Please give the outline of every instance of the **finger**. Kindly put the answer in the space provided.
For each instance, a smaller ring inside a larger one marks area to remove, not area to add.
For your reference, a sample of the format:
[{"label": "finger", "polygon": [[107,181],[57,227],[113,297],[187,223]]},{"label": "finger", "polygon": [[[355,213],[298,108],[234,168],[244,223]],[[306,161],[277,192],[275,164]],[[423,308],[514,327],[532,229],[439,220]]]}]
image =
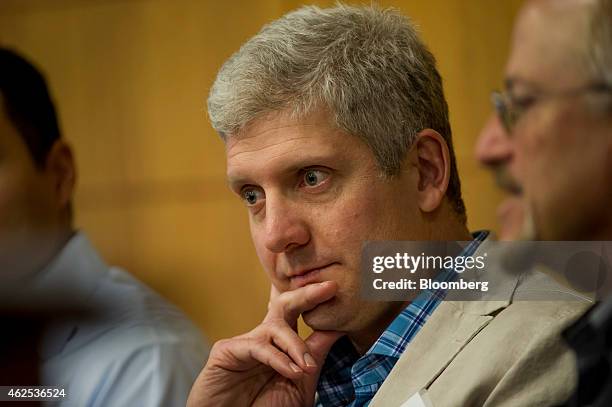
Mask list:
[{"label": "finger", "polygon": [[272,342],[281,350],[286,354],[290,356],[293,361],[304,371],[312,371],[316,369],[317,365],[309,349],[302,338],[288,325],[283,320],[283,323],[273,324],[269,326]]},{"label": "finger", "polygon": [[282,319],[291,325],[295,324],[300,314],[314,308],[320,304],[330,299],[336,294],[338,287],[337,283],[333,281],[326,281],[318,284],[310,284],[300,288],[282,293],[278,297],[271,301],[271,305],[267,314],[265,320],[278,319]]},{"label": "finger", "polygon": [[273,299],[274,300],[280,296],[280,292],[273,283],[272,285],[271,283],[270,295],[270,299],[268,305],[268,310],[269,310],[272,304]]},{"label": "finger", "polygon": [[280,294],[280,292],[274,284],[271,284],[270,297],[271,300],[277,298]]},{"label": "finger", "polygon": [[342,332],[332,331],[314,331],[305,341],[305,345],[309,348],[314,358],[318,365],[322,365],[324,362],[326,357],[334,343],[340,338],[346,334]]},{"label": "finger", "polygon": [[255,338],[248,336],[243,336],[227,340],[223,340],[216,343],[213,347],[207,366],[216,367],[231,371],[242,372],[252,369],[259,365],[266,365],[285,377],[292,379],[299,379],[303,374],[302,369],[298,366],[285,354],[277,348],[266,338]]},{"label": "finger", "polygon": [[[305,342],[311,352],[311,354],[317,364],[317,368],[313,371],[308,371],[302,380],[306,395],[314,394],[316,390],[320,374],[326,358],[333,344],[340,338],[346,334],[334,331],[314,331],[306,340]],[[308,401],[311,405],[314,400]]]},{"label": "finger", "polygon": [[250,357],[265,365],[269,366],[281,375],[292,380],[303,378],[304,371],[287,356],[287,355],[271,344],[261,344],[250,348]]}]

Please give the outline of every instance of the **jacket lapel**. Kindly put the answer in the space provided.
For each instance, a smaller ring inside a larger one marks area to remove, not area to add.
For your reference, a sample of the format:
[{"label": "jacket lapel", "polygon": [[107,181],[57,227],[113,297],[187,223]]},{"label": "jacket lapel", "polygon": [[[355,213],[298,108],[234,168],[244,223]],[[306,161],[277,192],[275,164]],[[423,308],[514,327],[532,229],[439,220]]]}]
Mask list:
[{"label": "jacket lapel", "polygon": [[[421,389],[428,388],[435,379],[441,374],[457,355],[481,330],[487,326],[497,312],[507,307],[510,303],[519,281],[519,276],[509,276],[502,274],[494,273],[486,278],[496,280],[494,286],[498,287],[495,296],[482,295],[479,301],[443,301],[429,318],[420,331],[408,346],[371,402],[370,407],[385,406],[399,406]],[[482,243],[477,252],[485,251],[491,239],[487,239]],[[487,297],[498,299],[490,301]]]},{"label": "jacket lapel", "polygon": [[[472,338],[492,320],[494,316],[486,315],[480,315],[469,312],[464,312],[462,303],[452,302],[442,302],[407,348],[373,399],[370,406],[398,406],[419,390],[428,387]],[[490,308],[493,312],[497,309],[506,307],[507,303],[500,301],[486,303],[486,308]]]}]

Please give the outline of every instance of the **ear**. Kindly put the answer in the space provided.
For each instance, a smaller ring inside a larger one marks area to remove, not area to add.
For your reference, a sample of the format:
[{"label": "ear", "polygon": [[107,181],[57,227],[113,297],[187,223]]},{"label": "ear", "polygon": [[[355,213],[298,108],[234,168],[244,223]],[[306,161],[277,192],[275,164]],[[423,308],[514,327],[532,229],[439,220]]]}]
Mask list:
[{"label": "ear", "polygon": [[73,154],[69,145],[62,140],[57,140],[53,145],[47,156],[45,170],[48,175],[53,179],[53,185],[56,196],[57,205],[61,208],[67,208],[71,202],[76,182],[76,171]]},{"label": "ear", "polygon": [[437,209],[440,205],[446,194],[449,182],[450,174],[450,154],[448,146],[443,137],[437,131],[430,129],[424,129],[417,136],[414,147],[416,152],[418,175],[419,178],[417,187],[418,199],[418,204],[421,210],[425,212],[431,212]]}]

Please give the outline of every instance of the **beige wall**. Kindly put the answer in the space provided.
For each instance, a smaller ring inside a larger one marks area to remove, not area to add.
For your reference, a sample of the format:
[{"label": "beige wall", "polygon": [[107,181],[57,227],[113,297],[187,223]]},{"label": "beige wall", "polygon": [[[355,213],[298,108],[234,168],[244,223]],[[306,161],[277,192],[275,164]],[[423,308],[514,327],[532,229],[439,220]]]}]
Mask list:
[{"label": "beige wall", "polygon": [[[225,185],[223,146],[208,124],[204,101],[218,67],[241,43],[257,32],[261,25],[304,3],[287,0],[248,1],[130,0],[1,0],[0,5],[0,44],[17,48],[37,63],[47,74],[59,108],[64,133],[76,150],[80,179],[75,201],[78,226],[85,229],[109,262],[123,266],[184,309],[213,340],[246,331],[260,320],[266,309],[268,287],[249,239],[246,211]],[[397,7],[416,21],[439,62],[450,106],[458,159],[471,228],[490,228],[495,226],[494,208],[499,198],[488,175],[472,160],[473,145],[480,127],[490,110],[488,100],[489,91],[500,85],[512,20],[522,0],[401,0],[380,2]],[[320,5],[331,5],[333,1],[320,1]]]}]

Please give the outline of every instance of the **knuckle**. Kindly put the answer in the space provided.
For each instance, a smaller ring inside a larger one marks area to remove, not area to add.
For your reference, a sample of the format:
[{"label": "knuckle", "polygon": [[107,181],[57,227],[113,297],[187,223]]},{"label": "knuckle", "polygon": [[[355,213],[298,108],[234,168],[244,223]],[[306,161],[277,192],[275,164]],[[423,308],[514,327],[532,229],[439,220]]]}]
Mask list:
[{"label": "knuckle", "polygon": [[228,339],[221,339],[215,342],[212,347],[210,353],[210,357],[211,359],[216,356],[220,357],[226,354],[232,350],[236,343],[236,341],[232,338]]},{"label": "knuckle", "polygon": [[264,335],[268,336],[270,331],[274,328],[275,321],[274,319],[270,319],[261,323],[253,332],[254,335],[259,336]]},{"label": "knuckle", "polygon": [[211,352],[215,352],[216,351],[218,352],[228,347],[228,342],[231,340],[227,339],[220,339],[214,343],[211,349]]},{"label": "knuckle", "polygon": [[277,308],[284,309],[284,308],[289,301],[291,294],[288,292],[283,292],[275,298],[270,301],[271,305],[271,308]]},{"label": "knuckle", "polygon": [[270,335],[269,330],[266,325],[268,323],[262,323],[256,328],[247,335],[245,337],[246,342],[249,347],[257,346],[261,346],[264,344],[269,342]]},{"label": "knuckle", "polygon": [[230,350],[240,346],[243,341],[248,338],[249,334],[243,334],[235,337],[227,338],[220,339],[213,343],[211,349],[211,353],[223,353]]},{"label": "knuckle", "polygon": [[265,330],[267,332],[271,332],[269,331],[275,332],[276,330],[284,328],[287,325],[284,319],[277,317],[273,317],[268,319],[261,324],[260,325],[261,329]]}]

